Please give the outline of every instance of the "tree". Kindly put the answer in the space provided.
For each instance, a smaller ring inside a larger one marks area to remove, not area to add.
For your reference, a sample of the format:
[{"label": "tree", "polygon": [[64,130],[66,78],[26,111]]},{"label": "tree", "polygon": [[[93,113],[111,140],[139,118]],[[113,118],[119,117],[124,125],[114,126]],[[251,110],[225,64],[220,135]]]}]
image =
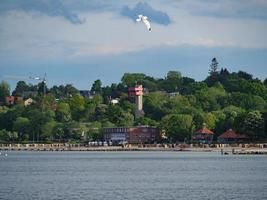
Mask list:
[{"label": "tree", "polygon": [[88,132],[89,138],[89,140],[98,141],[103,139],[102,132],[102,127],[100,122],[94,121],[96,122],[92,122],[89,126],[89,130]]},{"label": "tree", "polygon": [[45,81],[41,81],[43,82],[38,83],[37,88],[38,86],[38,94],[41,95],[45,95],[47,93],[48,89],[46,85]]},{"label": "tree", "polygon": [[29,139],[30,127],[30,122],[28,118],[24,117],[18,117],[14,123],[13,124],[13,130],[17,132],[18,132],[18,137],[21,141],[27,139],[25,140]]},{"label": "tree", "polygon": [[65,84],[67,85],[63,88],[64,90],[64,95],[65,97],[69,97],[79,93],[79,91],[71,84]]},{"label": "tree", "polygon": [[242,71],[238,71],[237,75],[239,75],[237,76],[246,80],[252,80],[253,78],[254,77],[250,74],[246,72]]},{"label": "tree", "polygon": [[123,85],[127,87],[133,87],[137,84],[141,84],[139,82],[140,80],[144,80],[145,78],[145,74],[139,73],[125,73],[122,78],[121,80]]},{"label": "tree", "polygon": [[70,107],[68,103],[60,102],[57,106],[56,115],[56,119],[60,122],[67,122],[71,120],[71,112]]},{"label": "tree", "polygon": [[205,123],[207,128],[214,130],[216,122],[216,116],[209,112],[210,113],[206,113],[204,116],[204,122],[202,123]]},{"label": "tree", "polygon": [[31,109],[27,114],[28,119],[29,117],[30,123],[31,134],[30,137],[31,137],[33,141],[36,141],[39,142],[41,138],[42,140],[41,133],[42,133],[41,131],[42,127],[49,119],[45,113],[41,112],[40,111],[36,109]]},{"label": "tree", "polygon": [[235,106],[238,106],[243,108],[247,110],[263,110],[267,104],[266,103],[266,102],[262,97],[253,95],[252,94],[248,94],[237,92],[233,92],[235,93],[231,93],[231,94],[229,97],[229,103]]},{"label": "tree", "polygon": [[95,104],[91,102],[87,102],[85,105],[84,111],[82,116],[81,121],[85,121],[85,122],[89,121],[93,121],[96,110],[96,106]]},{"label": "tree", "polygon": [[205,81],[209,86],[210,86],[219,81],[218,65],[220,63],[218,63],[216,58],[214,57],[212,60],[212,61],[210,65],[209,75]]},{"label": "tree", "polygon": [[0,141],[3,142],[8,142],[10,139],[9,135],[9,131],[8,131],[4,129],[0,129]]},{"label": "tree", "polygon": [[167,74],[167,76],[164,81],[163,79],[161,82],[161,88],[166,91],[170,93],[171,92],[177,92],[181,89],[182,81],[182,77],[180,72],[176,71],[169,71]]},{"label": "tree", "polygon": [[226,107],[222,110],[225,115],[224,126],[224,131],[231,128],[235,127],[236,120],[238,116],[239,116],[246,111],[240,107],[235,106],[231,105]]},{"label": "tree", "polygon": [[117,126],[113,123],[107,120],[103,120],[102,123],[102,127],[105,128],[110,128],[115,127]]},{"label": "tree", "polygon": [[193,120],[192,116],[183,114],[172,114],[170,115],[166,115],[161,121],[161,126],[166,132],[167,137],[168,137],[171,142],[182,141],[187,141],[191,139],[191,135],[195,127],[194,128]]},{"label": "tree", "polygon": [[260,112],[256,110],[248,113],[244,120],[243,125],[243,132],[245,133],[251,138],[256,140],[261,138],[263,137],[264,129],[264,121]]},{"label": "tree", "polygon": [[76,94],[70,99],[70,103],[69,106],[70,104],[71,114],[72,118],[77,121],[80,121],[81,117],[82,118],[84,110],[85,110],[85,102],[84,97],[78,94]]},{"label": "tree", "polygon": [[155,120],[159,120],[165,115],[167,110],[164,110],[163,105],[164,104],[166,103],[168,98],[166,94],[167,93],[159,92],[152,92],[145,96],[144,97],[144,108],[145,116]]},{"label": "tree", "polygon": [[53,131],[57,125],[57,122],[53,120],[46,122],[41,128],[41,132],[42,132],[41,136],[42,140],[47,140],[45,141],[53,140]]},{"label": "tree", "polygon": [[214,76],[214,75],[218,74],[218,64],[219,64],[216,58],[214,57],[212,60],[210,67],[210,68],[209,72],[210,76]]},{"label": "tree", "polygon": [[29,91],[30,89],[30,87],[23,81],[18,81],[15,89],[12,93],[13,96],[23,96],[23,93]]},{"label": "tree", "polygon": [[124,112],[124,110],[121,114],[121,116],[117,124],[119,125],[117,126],[124,126],[128,127],[133,125],[134,123],[134,115],[128,112]]},{"label": "tree", "polygon": [[10,86],[4,81],[3,80],[0,84],[0,104],[2,103],[3,105],[6,101],[6,97],[9,96],[10,92]]},{"label": "tree", "polygon": [[91,88],[91,92],[95,94],[102,94],[102,86],[101,88],[102,84],[101,80],[97,79],[99,80],[94,81],[94,82]]},{"label": "tree", "polygon": [[12,131],[13,129],[13,124],[16,119],[20,116],[22,116],[22,115],[24,111],[24,107],[19,105],[17,106],[16,106],[11,109],[10,109],[6,112],[0,115],[0,129],[6,129],[8,131]]},{"label": "tree", "polygon": [[135,125],[145,125],[152,126],[156,126],[158,125],[157,121],[154,120],[147,117],[142,116],[138,118],[137,118],[135,122]]},{"label": "tree", "polygon": [[214,129],[215,137],[219,136],[221,134],[228,129],[230,128],[225,126],[226,117],[225,113],[221,110],[217,110],[219,111],[213,111],[212,113],[215,117],[216,121],[215,122],[215,127]]},{"label": "tree", "polygon": [[53,139],[56,139],[60,141],[58,142],[61,142],[64,135],[64,127],[63,123],[57,123],[53,129]]},{"label": "tree", "polygon": [[111,122],[117,125],[118,126],[129,126],[133,125],[134,121],[134,117],[131,113],[127,112],[124,111],[120,106],[116,105],[110,105],[107,110],[107,111],[106,115],[110,122]]}]

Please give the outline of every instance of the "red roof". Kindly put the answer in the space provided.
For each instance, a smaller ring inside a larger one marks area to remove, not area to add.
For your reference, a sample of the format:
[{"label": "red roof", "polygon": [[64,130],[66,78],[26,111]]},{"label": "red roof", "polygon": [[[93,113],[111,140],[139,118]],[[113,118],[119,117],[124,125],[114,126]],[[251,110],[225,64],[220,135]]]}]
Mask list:
[{"label": "red roof", "polygon": [[236,132],[231,129],[228,130],[219,136],[219,138],[228,139],[244,139],[248,137],[246,136],[241,134],[237,134]]},{"label": "red roof", "polygon": [[215,134],[213,132],[205,127],[195,132],[197,134]]}]

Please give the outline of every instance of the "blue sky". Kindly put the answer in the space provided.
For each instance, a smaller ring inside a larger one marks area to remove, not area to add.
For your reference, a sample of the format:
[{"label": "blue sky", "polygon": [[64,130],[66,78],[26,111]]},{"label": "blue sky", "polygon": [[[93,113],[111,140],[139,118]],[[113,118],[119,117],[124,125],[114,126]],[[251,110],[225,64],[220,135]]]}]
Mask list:
[{"label": "blue sky", "polygon": [[[188,76],[200,81],[206,78],[212,57],[216,57],[220,67],[225,67],[230,71],[236,71],[241,70],[246,71],[261,79],[266,79],[267,73],[267,0],[155,0],[151,1],[119,0],[22,0],[0,0],[0,79],[8,82],[13,89],[17,80],[6,79],[6,75],[23,76],[43,76],[46,72],[49,86],[71,83],[79,89],[89,89],[96,79],[100,79],[105,86],[114,83],[118,83],[125,72],[136,73],[143,73],[160,78],[164,77],[169,70],[176,70],[181,72],[183,76]],[[134,21],[137,14],[145,14],[151,22],[152,32],[148,32],[144,25]]]}]

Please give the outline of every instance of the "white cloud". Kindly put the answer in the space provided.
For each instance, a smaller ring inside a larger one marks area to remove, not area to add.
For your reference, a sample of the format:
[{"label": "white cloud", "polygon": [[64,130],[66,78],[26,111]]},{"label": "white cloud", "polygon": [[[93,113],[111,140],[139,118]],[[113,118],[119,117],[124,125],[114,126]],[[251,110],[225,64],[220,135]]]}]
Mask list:
[{"label": "white cloud", "polygon": [[[162,26],[152,23],[153,30],[151,33],[145,30],[142,25],[135,23],[113,12],[90,13],[88,12],[79,13],[80,17],[87,20],[84,24],[78,25],[71,24],[61,16],[54,16],[40,15],[35,12],[12,11],[0,16],[0,57],[7,56],[38,58],[47,59],[54,58],[75,59],[79,57],[84,57],[100,55],[115,55],[138,51],[148,48],[154,48],[162,46],[168,46],[191,45],[212,47],[216,46],[231,47],[262,48],[267,48],[267,22],[263,20],[221,18],[192,16],[185,12],[179,12],[170,6],[168,12],[174,22],[168,26]],[[164,9],[168,9],[165,4]]]}]

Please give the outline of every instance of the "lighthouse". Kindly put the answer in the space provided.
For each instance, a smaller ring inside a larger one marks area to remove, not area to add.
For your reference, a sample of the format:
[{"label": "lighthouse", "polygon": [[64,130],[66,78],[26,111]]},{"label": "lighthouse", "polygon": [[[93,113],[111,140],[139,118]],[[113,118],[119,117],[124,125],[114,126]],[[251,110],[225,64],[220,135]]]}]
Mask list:
[{"label": "lighthouse", "polygon": [[130,98],[131,97],[135,97],[135,106],[136,104],[135,111],[135,118],[139,118],[140,117],[144,114],[143,107],[143,89],[142,85],[137,85],[134,87],[130,87],[128,90]]}]

